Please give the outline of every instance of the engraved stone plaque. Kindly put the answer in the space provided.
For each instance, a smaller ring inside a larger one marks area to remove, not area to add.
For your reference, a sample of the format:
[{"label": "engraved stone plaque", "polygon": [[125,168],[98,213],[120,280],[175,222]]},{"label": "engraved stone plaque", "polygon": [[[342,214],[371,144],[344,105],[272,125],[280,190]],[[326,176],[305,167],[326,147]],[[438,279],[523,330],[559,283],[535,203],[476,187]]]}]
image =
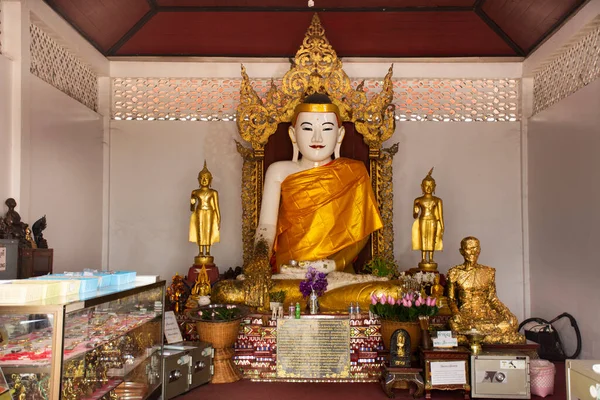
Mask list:
[{"label": "engraved stone plaque", "polygon": [[350,370],[350,328],[349,319],[334,319],[302,318],[300,319],[279,319],[277,327],[277,378],[286,378],[327,379],[348,378]]}]

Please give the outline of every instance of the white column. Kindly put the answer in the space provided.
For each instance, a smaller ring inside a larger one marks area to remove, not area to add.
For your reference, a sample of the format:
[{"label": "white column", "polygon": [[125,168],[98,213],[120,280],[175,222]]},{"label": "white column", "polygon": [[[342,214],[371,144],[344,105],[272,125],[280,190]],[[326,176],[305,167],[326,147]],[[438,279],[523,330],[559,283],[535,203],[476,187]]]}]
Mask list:
[{"label": "white column", "polygon": [[529,187],[528,178],[528,120],[532,114],[534,97],[533,92],[533,78],[523,77],[521,83],[521,181],[522,200],[521,211],[522,216],[523,264],[523,296],[524,300],[523,307],[523,313],[525,319],[531,317],[531,290],[529,252],[529,204],[528,187]]},{"label": "white column", "polygon": [[98,113],[103,116],[103,184],[102,217],[102,268],[109,271],[109,256],[110,246],[109,242],[110,200],[110,131],[111,99],[111,82],[109,77],[100,77],[98,80]]},{"label": "white column", "polygon": [[29,221],[30,201],[30,134],[30,81],[29,77],[30,61],[30,36],[29,29],[30,25],[29,10],[27,6],[27,1],[5,0],[3,6],[3,54],[13,60],[13,65],[11,91],[11,125],[10,130],[11,144],[10,159],[10,195],[16,199],[19,213],[24,221]]}]

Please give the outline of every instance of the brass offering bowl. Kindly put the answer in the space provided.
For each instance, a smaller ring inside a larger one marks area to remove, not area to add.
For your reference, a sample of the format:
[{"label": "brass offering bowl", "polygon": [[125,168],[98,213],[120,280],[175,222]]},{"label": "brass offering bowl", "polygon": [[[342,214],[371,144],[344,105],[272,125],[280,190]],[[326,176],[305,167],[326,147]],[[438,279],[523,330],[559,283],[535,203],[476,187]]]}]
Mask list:
[{"label": "brass offering bowl", "polygon": [[487,335],[483,333],[474,328],[464,331],[459,333],[466,336],[470,346],[471,351],[473,355],[477,355],[481,353],[482,347],[482,343],[486,336]]}]

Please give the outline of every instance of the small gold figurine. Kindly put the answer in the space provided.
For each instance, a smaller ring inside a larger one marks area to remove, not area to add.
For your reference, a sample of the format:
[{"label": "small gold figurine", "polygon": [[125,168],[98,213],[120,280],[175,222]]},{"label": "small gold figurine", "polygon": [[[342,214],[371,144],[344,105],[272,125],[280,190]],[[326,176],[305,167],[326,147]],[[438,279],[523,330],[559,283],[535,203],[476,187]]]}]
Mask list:
[{"label": "small gold figurine", "polygon": [[26,236],[25,235],[25,240],[31,244],[31,248],[35,249],[36,247],[37,249],[37,245],[34,239],[33,239],[31,230],[28,226],[25,230]]},{"label": "small gold figurine", "polygon": [[398,334],[397,337],[397,344],[396,342],[397,348],[397,355],[400,356],[404,356],[405,354],[404,350],[405,338],[403,334]]},{"label": "small gold figurine", "polygon": [[[518,344],[525,343],[525,337],[518,332],[518,322],[516,316],[497,298],[495,280],[495,269],[487,266],[477,264],[478,259],[481,249],[479,240],[474,237],[466,237],[461,242],[460,252],[464,259],[464,263],[451,268],[448,272],[447,282],[449,304],[452,314],[450,321],[451,329],[459,333],[474,329],[479,333],[486,336],[482,343],[499,344]],[[466,337],[462,334],[458,336],[460,343],[466,343]]]},{"label": "small gold figurine", "polygon": [[200,271],[197,276],[195,284],[192,290],[192,295],[199,296],[205,296],[210,295],[211,289],[210,280],[205,266],[203,265]]},{"label": "small gold figurine", "polygon": [[175,314],[179,314],[183,310],[183,306],[186,301],[187,289],[183,281],[183,277],[177,274],[172,278],[172,283],[166,290],[166,295],[167,299],[172,306]]},{"label": "small gold figurine", "polygon": [[186,309],[192,309],[198,307],[200,298],[204,296],[209,296],[211,292],[211,286],[210,281],[207,270],[205,265],[202,265],[202,267],[198,274],[190,295],[185,305]]},{"label": "small gold figurine", "polygon": [[421,270],[428,271],[437,271],[437,264],[433,259],[433,252],[443,250],[443,243],[442,239],[444,231],[443,208],[441,199],[433,195],[435,193],[436,183],[432,176],[433,167],[422,181],[421,187],[423,195],[414,200],[413,215],[414,221],[412,229],[412,250],[421,250],[421,261],[418,265]]},{"label": "small gold figurine", "polygon": [[199,254],[195,257],[194,261],[196,265],[213,264],[214,259],[210,254],[210,246],[215,243],[220,241],[220,234],[219,227],[221,218],[217,191],[210,188],[212,180],[212,175],[208,169],[204,161],[204,168],[198,173],[198,180],[200,188],[191,192],[190,209],[192,213],[190,220],[189,233],[189,241],[197,243],[199,248]]},{"label": "small gold figurine", "polygon": [[431,288],[431,297],[434,297],[436,300],[436,304],[439,309],[439,315],[449,315],[450,311],[448,307],[448,300],[444,293],[444,287],[440,283],[440,274],[435,274],[434,278],[434,282]]}]

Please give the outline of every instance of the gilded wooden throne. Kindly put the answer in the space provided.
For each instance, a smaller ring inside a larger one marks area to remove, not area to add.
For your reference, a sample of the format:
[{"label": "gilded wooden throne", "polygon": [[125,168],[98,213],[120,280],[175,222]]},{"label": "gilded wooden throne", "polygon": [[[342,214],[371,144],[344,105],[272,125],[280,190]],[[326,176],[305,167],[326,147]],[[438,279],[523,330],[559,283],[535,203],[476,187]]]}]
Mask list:
[{"label": "gilded wooden throne", "polygon": [[369,242],[355,263],[355,269],[360,270],[365,262],[376,256],[393,261],[393,204],[392,160],[398,149],[397,144],[385,149],[382,144],[394,134],[395,124],[392,78],[392,66],[384,78],[382,91],[368,98],[362,82],[353,89],[351,80],[342,68],[342,62],[326,38],[319,17],[315,14],[307,31],[302,45],[297,52],[290,69],[283,77],[281,87],[277,87],[273,80],[264,100],[256,93],[243,65],[239,105],[237,109],[237,124],[240,135],[250,146],[245,146],[238,142],[237,149],[243,158],[242,191],[243,222],[242,229],[244,266],[248,265],[253,256],[255,231],[260,213],[264,174],[270,164],[276,161],[292,159],[292,146],[287,133],[296,106],[307,96],[315,92],[326,93],[340,109],[346,132],[341,151],[341,156],[365,161],[384,224],[384,228],[372,234]]}]

